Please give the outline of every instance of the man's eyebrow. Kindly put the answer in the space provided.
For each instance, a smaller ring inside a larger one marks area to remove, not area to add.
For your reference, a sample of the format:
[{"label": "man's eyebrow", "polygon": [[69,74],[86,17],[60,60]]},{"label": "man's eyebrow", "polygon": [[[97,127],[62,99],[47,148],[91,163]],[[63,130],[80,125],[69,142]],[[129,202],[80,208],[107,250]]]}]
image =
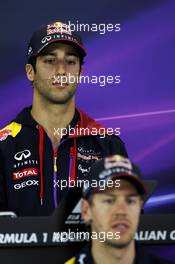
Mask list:
[{"label": "man's eyebrow", "polygon": [[39,56],[56,56],[56,53],[52,52],[46,52],[44,53],[43,53]]},{"label": "man's eyebrow", "polygon": [[[140,195],[137,193],[126,193],[125,196],[128,197],[137,197]],[[108,196],[113,198],[118,197],[116,195],[109,193],[101,193],[101,195]]]},{"label": "man's eyebrow", "polygon": [[101,193],[101,195],[106,196],[108,196],[113,198],[117,197],[115,195],[108,193]]},{"label": "man's eyebrow", "polygon": [[[52,56],[56,56],[56,52],[52,51],[54,52],[50,51],[52,52],[47,52],[40,55],[43,56],[50,56],[48,55]],[[77,53],[75,52],[66,52],[66,56],[72,56],[79,57]]]},{"label": "man's eyebrow", "polygon": [[75,52],[67,52],[66,55],[70,56],[74,56],[79,57],[77,53]]},{"label": "man's eyebrow", "polygon": [[129,197],[133,196],[136,197],[140,195],[137,193],[131,193],[126,195]]}]

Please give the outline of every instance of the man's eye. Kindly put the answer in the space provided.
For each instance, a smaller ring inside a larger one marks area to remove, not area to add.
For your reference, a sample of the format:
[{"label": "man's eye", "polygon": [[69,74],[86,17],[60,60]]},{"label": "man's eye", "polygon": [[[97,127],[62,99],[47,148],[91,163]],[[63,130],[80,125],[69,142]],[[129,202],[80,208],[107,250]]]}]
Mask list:
[{"label": "man's eye", "polygon": [[70,60],[70,59],[66,61],[67,63],[67,64],[71,65],[75,65],[76,63],[76,61],[74,60]]},{"label": "man's eye", "polygon": [[108,204],[111,204],[115,201],[112,199],[105,199],[101,202]]},{"label": "man's eye", "polygon": [[49,59],[45,59],[44,62],[50,64],[55,64],[56,63],[56,59],[52,58],[47,58]]},{"label": "man's eye", "polygon": [[135,198],[128,198],[127,201],[128,204],[135,204],[137,201],[137,199]]}]

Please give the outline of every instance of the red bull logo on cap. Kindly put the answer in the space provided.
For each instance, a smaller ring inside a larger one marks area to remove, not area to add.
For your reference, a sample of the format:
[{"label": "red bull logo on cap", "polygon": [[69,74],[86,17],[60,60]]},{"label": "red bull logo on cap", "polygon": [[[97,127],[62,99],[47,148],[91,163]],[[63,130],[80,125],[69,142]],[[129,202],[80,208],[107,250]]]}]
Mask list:
[{"label": "red bull logo on cap", "polygon": [[105,162],[104,165],[105,169],[109,169],[115,167],[121,167],[119,166],[126,168],[130,170],[132,169],[132,165],[129,159],[122,157],[119,155],[115,155],[107,158],[105,158]]},{"label": "red bull logo on cap", "polygon": [[0,141],[6,140],[5,139],[9,136],[7,135],[11,135],[12,131],[11,129],[5,129],[1,131],[0,132]]},{"label": "red bull logo on cap", "polygon": [[47,27],[47,35],[53,34],[56,33],[65,33],[71,35],[72,35],[70,28],[71,27],[63,23],[59,22],[54,22],[56,23],[48,24]]}]

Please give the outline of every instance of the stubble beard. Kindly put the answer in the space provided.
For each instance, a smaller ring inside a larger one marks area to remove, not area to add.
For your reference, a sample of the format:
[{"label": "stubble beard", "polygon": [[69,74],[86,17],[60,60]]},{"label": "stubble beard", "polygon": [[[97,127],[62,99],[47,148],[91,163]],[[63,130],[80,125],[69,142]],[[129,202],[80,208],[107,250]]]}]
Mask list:
[{"label": "stubble beard", "polygon": [[[106,238],[104,242],[108,248],[109,247],[110,247],[118,249],[122,249],[126,248],[131,244],[134,239],[134,235],[131,234],[126,241],[120,242],[120,237],[118,240],[117,238],[115,242],[114,239],[108,239]],[[98,228],[94,227],[94,231],[98,233],[99,233],[99,232]]]},{"label": "stubble beard", "polygon": [[133,237],[130,237],[126,242],[122,242],[118,241],[120,240],[119,238],[117,242],[116,242],[112,240],[107,239],[105,242],[106,244],[106,246],[118,249],[123,249],[128,247],[132,242],[134,240]]},{"label": "stubble beard", "polygon": [[[71,90],[67,89],[70,87],[66,87],[67,91],[63,96],[55,96],[55,94],[51,92],[49,92],[55,87],[51,88],[51,80],[47,80],[47,85],[45,84],[46,80],[42,81],[43,80],[34,80],[33,82],[33,86],[37,91],[40,95],[42,97],[47,101],[53,104],[65,104],[72,99],[75,94],[76,90],[76,88],[77,84],[74,84],[74,88],[73,86]],[[70,83],[69,86],[71,85]]]}]

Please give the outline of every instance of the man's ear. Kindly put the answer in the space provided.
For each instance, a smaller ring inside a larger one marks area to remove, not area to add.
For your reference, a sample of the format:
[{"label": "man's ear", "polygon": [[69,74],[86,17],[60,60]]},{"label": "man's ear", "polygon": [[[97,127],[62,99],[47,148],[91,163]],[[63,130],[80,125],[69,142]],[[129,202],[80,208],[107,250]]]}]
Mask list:
[{"label": "man's ear", "polygon": [[34,79],[35,73],[32,65],[30,64],[26,64],[25,67],[25,69],[27,77],[30,81],[34,81]]},{"label": "man's ear", "polygon": [[87,224],[91,222],[92,218],[91,207],[87,200],[83,199],[82,198],[80,207],[81,209],[81,215],[85,222],[86,224],[87,222]]}]

